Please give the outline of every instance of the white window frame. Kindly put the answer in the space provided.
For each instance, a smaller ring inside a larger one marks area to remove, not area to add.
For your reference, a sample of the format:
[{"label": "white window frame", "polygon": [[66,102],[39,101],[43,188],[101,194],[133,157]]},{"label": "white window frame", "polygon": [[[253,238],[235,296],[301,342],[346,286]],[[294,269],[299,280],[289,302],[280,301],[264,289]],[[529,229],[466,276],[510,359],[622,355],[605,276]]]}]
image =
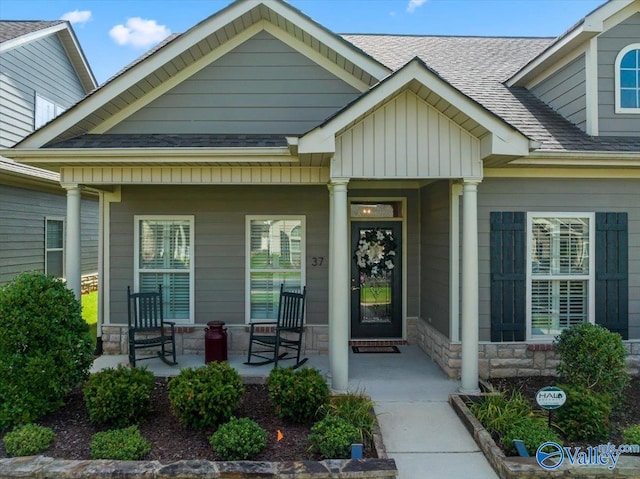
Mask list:
[{"label": "white window frame", "polygon": [[615,88],[615,113],[626,114],[640,114],[640,107],[636,108],[627,108],[621,106],[621,83],[620,85],[621,70],[620,72],[622,58],[631,50],[640,50],[640,43],[634,43],[629,45],[628,45],[621,50],[616,57],[614,65]]},{"label": "white window frame", "polygon": [[[66,273],[65,269],[66,255],[65,248],[66,230],[65,217],[47,216],[45,219],[45,233],[44,237],[45,249],[45,262],[45,274],[49,274],[48,255],[49,252],[55,252],[62,251],[62,278],[66,277],[65,273]],[[49,248],[48,243],[48,235],[49,221],[58,221],[62,223],[62,248]]]},{"label": "white window frame", "polygon": [[[34,129],[38,129],[52,120],[66,110],[64,108],[53,101],[37,93],[35,94],[34,115]],[[47,113],[43,119],[43,110],[44,106],[47,110],[52,109],[51,113]]]},{"label": "white window frame", "polygon": [[[306,285],[306,215],[292,215],[275,214],[271,215],[247,215],[245,221],[245,324],[264,322],[272,322],[272,319],[251,319],[251,275],[252,271],[251,266],[251,222],[257,220],[299,220],[301,225],[301,243],[300,247],[301,263],[300,267],[301,281],[301,288]],[[261,269],[262,272],[289,273],[297,270],[285,269],[268,269],[270,270]]]},{"label": "white window frame", "polygon": [[[134,292],[139,291],[140,285],[140,272],[161,274],[172,273],[184,274],[187,270],[189,274],[189,318],[163,318],[168,321],[173,321],[178,325],[195,325],[195,319],[195,250],[194,246],[195,240],[195,215],[134,215],[134,284]],[[139,264],[140,238],[140,222],[144,220],[189,221],[190,232],[189,239],[189,248],[190,256],[188,269],[150,269],[140,268]]]},{"label": "white window frame", "polygon": [[[532,283],[534,278],[532,269],[533,223],[533,218],[584,218],[589,220],[589,274],[580,277],[588,282],[588,303],[587,320],[590,324],[595,322],[595,213],[591,212],[527,212],[526,237],[526,337],[528,341],[547,341],[555,339],[556,335],[532,335]],[[556,275],[551,279],[556,280],[569,280],[577,277],[577,275],[568,275],[564,276]]]}]

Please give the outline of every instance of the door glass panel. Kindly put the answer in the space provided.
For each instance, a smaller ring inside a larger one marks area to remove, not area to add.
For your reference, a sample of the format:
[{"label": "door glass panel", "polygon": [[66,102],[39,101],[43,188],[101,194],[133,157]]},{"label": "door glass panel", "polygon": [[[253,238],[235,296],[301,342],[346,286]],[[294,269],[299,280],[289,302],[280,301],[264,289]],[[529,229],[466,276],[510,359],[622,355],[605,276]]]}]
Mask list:
[{"label": "door glass panel", "polygon": [[374,277],[361,273],[360,277],[361,281],[360,292],[360,323],[391,323],[392,319],[392,304],[391,295],[392,273],[386,273],[382,276]]}]

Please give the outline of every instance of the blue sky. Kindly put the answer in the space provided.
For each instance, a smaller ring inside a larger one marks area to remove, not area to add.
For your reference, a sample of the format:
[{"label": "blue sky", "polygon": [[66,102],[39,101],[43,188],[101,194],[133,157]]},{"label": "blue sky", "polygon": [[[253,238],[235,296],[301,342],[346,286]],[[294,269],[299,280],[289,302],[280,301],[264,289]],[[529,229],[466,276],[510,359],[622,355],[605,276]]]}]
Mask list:
[{"label": "blue sky", "polygon": [[[583,17],[604,2],[604,0],[290,0],[291,4],[324,26],[337,33],[384,33],[438,35],[524,36],[559,36]],[[99,83],[104,81],[169,34],[183,32],[229,4],[229,0],[0,0],[0,20],[53,20],[63,18],[71,21],[80,43]]]}]

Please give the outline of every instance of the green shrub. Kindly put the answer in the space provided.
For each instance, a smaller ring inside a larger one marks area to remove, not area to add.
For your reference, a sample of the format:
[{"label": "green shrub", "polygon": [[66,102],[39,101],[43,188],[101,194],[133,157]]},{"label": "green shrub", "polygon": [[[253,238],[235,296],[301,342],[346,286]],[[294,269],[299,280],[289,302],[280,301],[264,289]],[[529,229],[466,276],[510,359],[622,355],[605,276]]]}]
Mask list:
[{"label": "green shrub", "polygon": [[556,422],[568,441],[577,441],[594,442],[609,438],[609,420],[612,409],[611,397],[609,395],[596,393],[584,387],[564,385],[560,387],[567,393],[567,399],[565,404],[556,411]]},{"label": "green shrub", "polygon": [[93,347],[88,326],[82,317],[80,304],[61,280],[39,273],[23,273],[0,289],[0,389],[0,431],[14,425],[29,423],[49,412],[55,411],[62,405],[64,396],[85,378],[93,361]]},{"label": "green shrub", "polygon": [[501,440],[504,447],[508,454],[513,455],[517,455],[516,449],[512,441],[517,439],[523,441],[528,452],[532,456],[534,456],[539,446],[544,443],[550,441],[562,445],[562,443],[557,433],[548,427],[546,419],[531,417],[529,416],[512,425],[502,437]]},{"label": "green shrub", "polygon": [[151,401],[155,384],[154,374],[143,368],[127,368],[119,365],[117,369],[106,369],[91,375],[84,388],[83,393],[90,420],[97,425],[108,425],[120,428],[130,425],[147,414],[151,409]]},{"label": "green shrub", "polygon": [[25,424],[27,425],[17,426],[13,431],[6,434],[3,441],[7,453],[12,456],[29,456],[38,454],[47,450],[51,445],[54,439],[55,435],[54,431],[49,428],[34,424]]},{"label": "green shrub", "polygon": [[359,440],[363,443],[373,443],[373,431],[376,421],[374,411],[374,404],[369,397],[359,392],[351,393],[332,397],[329,404],[326,409],[327,415],[341,418],[357,428],[360,432],[361,439]]},{"label": "green shrub", "polygon": [[520,391],[514,391],[508,396],[503,392],[499,392],[485,396],[482,401],[471,405],[471,410],[475,416],[491,435],[502,435],[507,432],[512,425],[517,423],[524,418],[530,416],[532,412],[530,404]]},{"label": "green shrub", "polygon": [[329,404],[330,392],[326,382],[319,371],[314,368],[304,368],[296,370],[289,368],[276,368],[272,370],[267,379],[268,394],[271,401],[280,417],[300,423],[310,423],[319,415],[321,409]]},{"label": "green shrub", "polygon": [[621,337],[618,333],[613,333],[603,327],[589,323],[581,323],[565,330],[556,338],[555,347],[560,357],[560,362],[557,367],[557,371],[562,382],[575,386],[579,386],[592,390],[597,393],[609,393],[615,398],[619,398],[629,381],[629,376],[626,369],[625,360],[626,351],[623,345]]},{"label": "green shrub", "polygon": [[623,430],[623,439],[626,444],[633,445],[640,445],[640,424],[628,427]]},{"label": "green shrub", "polygon": [[211,362],[205,367],[183,369],[178,376],[171,380],[168,385],[169,391],[168,395],[174,413],[187,428],[202,429],[215,426],[228,420],[241,401],[244,394],[244,388],[239,373],[225,362]]},{"label": "green shrub", "polygon": [[137,426],[132,426],[122,429],[117,429],[95,433],[92,438],[91,445],[91,459],[97,459],[126,460],[140,460],[150,452],[151,448],[148,442],[140,433]]},{"label": "green shrub", "polygon": [[264,449],[268,433],[254,421],[248,418],[231,418],[230,421],[220,426],[216,432],[210,437],[210,443],[216,452],[219,459],[232,461],[237,460],[245,460],[249,459]]},{"label": "green shrub", "polygon": [[312,451],[319,453],[324,459],[336,459],[349,458],[351,454],[350,448],[352,444],[360,442],[360,431],[354,426],[350,424],[345,420],[338,417],[328,416],[323,419],[312,426],[309,441]]}]

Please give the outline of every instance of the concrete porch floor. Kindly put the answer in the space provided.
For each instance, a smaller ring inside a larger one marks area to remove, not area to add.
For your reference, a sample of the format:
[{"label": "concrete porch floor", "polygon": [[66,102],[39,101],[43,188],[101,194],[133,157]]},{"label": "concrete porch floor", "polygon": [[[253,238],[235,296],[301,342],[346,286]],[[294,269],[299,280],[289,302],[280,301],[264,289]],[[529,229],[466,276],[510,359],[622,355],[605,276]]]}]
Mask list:
[{"label": "concrete porch floor", "polygon": [[[458,390],[460,382],[449,379],[429,357],[416,346],[399,346],[401,354],[359,354],[349,353],[349,391],[364,391],[374,402],[387,454],[396,460],[400,479],[434,478],[467,479],[493,479],[497,476],[474,441],[448,403],[448,396]],[[157,376],[176,376],[182,368],[204,366],[204,356],[179,356],[177,366],[168,366],[157,358],[138,362],[138,366],[147,366]],[[248,380],[261,380],[269,375],[272,365],[250,366],[243,364],[247,357],[241,356],[231,356],[228,363]],[[127,356],[100,356],[94,363],[92,371],[128,363]],[[317,368],[326,375],[328,369],[328,356],[310,356],[305,366]],[[284,361],[281,365],[286,366],[292,361]]]}]

